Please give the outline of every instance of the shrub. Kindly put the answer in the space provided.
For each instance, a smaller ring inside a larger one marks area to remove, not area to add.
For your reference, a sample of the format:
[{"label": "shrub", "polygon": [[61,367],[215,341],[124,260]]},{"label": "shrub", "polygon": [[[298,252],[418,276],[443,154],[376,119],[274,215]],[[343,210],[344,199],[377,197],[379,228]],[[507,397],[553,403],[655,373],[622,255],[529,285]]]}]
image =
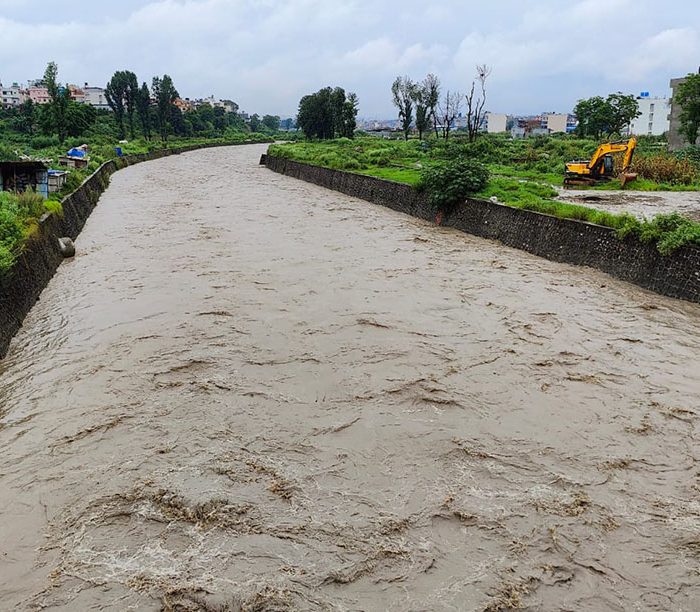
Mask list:
[{"label": "shrub", "polygon": [[644,156],[637,157],[633,164],[632,169],[639,174],[640,177],[658,182],[662,182],[676,184],[690,184],[697,180],[698,170],[691,160],[664,154],[662,155],[648,156]]},{"label": "shrub", "polygon": [[468,196],[484,189],[488,183],[489,175],[488,169],[482,164],[476,161],[467,159],[460,159],[452,161],[443,162],[424,169],[421,173],[420,188],[428,192],[430,203],[446,214],[451,213],[457,205]]}]

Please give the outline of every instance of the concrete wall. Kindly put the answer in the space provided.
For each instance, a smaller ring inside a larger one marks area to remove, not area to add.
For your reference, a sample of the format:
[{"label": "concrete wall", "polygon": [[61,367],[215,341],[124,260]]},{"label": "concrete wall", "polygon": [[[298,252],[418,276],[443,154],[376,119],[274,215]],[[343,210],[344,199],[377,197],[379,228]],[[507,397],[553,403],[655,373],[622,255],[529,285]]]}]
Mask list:
[{"label": "concrete wall", "polygon": [[196,145],[122,157],[105,163],[76,190],[62,201],[63,211],[62,217],[51,214],[44,215],[39,222],[40,232],[29,242],[11,270],[5,275],[0,277],[0,359],[4,357],[14,334],[19,330],[25,317],[39,298],[40,293],[50,280],[63,259],[59,251],[58,238],[67,236],[75,241],[103,191],[107,188],[111,174],[128,165],[203,148],[233,145],[216,143],[205,145]]},{"label": "concrete wall", "polygon": [[[644,244],[632,236],[624,240],[617,239],[616,230],[580,221],[568,220],[485,201],[471,199],[444,220],[442,224],[474,235],[497,240],[505,244],[555,261],[594,267],[616,277],[664,295],[700,303],[700,248],[687,246],[679,249],[669,256],[662,256],[654,245]],[[307,165],[282,158],[263,156],[262,162],[273,171],[304,180],[408,214],[428,220],[434,220],[437,211],[429,205],[425,196],[409,186],[366,176]]]}]

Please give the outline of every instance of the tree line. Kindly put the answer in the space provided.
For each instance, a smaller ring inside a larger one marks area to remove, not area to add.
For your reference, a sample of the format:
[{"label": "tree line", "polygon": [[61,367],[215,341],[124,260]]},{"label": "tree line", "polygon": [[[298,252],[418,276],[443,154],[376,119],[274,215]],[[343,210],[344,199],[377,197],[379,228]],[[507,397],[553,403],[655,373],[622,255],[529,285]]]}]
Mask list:
[{"label": "tree line", "polygon": [[475,139],[485,118],[486,90],[486,81],[492,70],[486,65],[478,65],[468,93],[465,94],[447,89],[443,93],[440,81],[434,74],[428,74],[422,81],[414,82],[409,76],[398,76],[392,84],[391,89],[393,105],[398,109],[398,116],[405,139],[407,140],[414,126],[420,140],[429,129],[433,129],[436,137],[448,140],[456,120],[461,114],[464,107],[467,135],[470,143]]},{"label": "tree line", "polygon": [[121,140],[127,137],[134,139],[138,134],[149,140],[156,134],[165,142],[170,135],[183,136],[220,137],[231,131],[263,132],[273,134],[279,130],[281,122],[279,116],[254,114],[246,118],[240,114],[238,105],[230,100],[223,101],[232,111],[205,103],[183,111],[174,104],[180,96],[170,75],[154,76],[149,86],[145,81],[140,84],[135,72],[127,70],[116,71],[105,87],[105,97],[111,112],[72,100],[69,88],[58,81],[58,64],[50,61],[41,80],[48,93],[48,103],[39,105],[28,99],[16,108],[0,110],[0,114],[10,129],[30,137],[39,133],[49,136],[56,136],[61,144],[69,137],[87,136],[103,122],[111,127],[106,128]]}]

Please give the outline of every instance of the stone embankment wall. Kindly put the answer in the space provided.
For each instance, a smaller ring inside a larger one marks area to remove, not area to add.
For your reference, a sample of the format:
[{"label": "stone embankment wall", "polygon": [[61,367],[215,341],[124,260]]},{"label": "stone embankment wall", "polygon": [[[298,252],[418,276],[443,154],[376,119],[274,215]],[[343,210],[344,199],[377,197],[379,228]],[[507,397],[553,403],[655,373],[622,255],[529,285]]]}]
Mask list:
[{"label": "stone embankment wall", "polygon": [[[620,241],[613,229],[581,221],[562,219],[535,212],[517,209],[488,201],[470,199],[442,221],[443,225],[478,236],[497,240],[505,244],[551,260],[596,268],[616,277],[663,295],[700,303],[700,248],[691,246],[682,247],[670,255],[662,256],[654,245],[642,243],[633,236]],[[260,161],[271,170],[379,204],[413,216],[428,220],[436,219],[436,210],[429,205],[425,196],[409,186],[372,177],[309,165],[282,158],[265,155]]]},{"label": "stone embankment wall", "polygon": [[0,278],[0,360],[5,356],[11,340],[20,327],[24,318],[38,299],[41,292],[51,279],[62,260],[58,239],[66,236],[75,240],[96,204],[101,194],[108,187],[110,175],[121,168],[141,162],[212,146],[232,146],[227,144],[214,143],[205,145],[195,145],[126,156],[104,163],[75,191],[62,200],[63,216],[47,214],[41,218],[37,235],[31,239],[11,270]]}]

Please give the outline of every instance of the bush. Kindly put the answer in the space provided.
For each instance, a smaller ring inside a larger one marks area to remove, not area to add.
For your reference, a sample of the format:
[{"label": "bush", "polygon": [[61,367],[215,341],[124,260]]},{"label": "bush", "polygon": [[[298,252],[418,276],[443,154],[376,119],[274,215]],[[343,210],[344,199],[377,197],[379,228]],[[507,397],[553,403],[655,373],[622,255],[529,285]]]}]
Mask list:
[{"label": "bush", "polygon": [[476,161],[467,159],[456,160],[440,163],[427,168],[421,172],[421,177],[419,188],[427,191],[430,203],[446,214],[451,213],[458,204],[466,199],[466,197],[484,189],[488,183],[489,175],[488,169],[482,164]]},{"label": "bush", "polygon": [[632,170],[638,173],[640,177],[658,182],[687,185],[693,183],[697,178],[698,172],[697,168],[690,159],[673,156],[664,154],[662,155],[639,157],[633,163]]}]

